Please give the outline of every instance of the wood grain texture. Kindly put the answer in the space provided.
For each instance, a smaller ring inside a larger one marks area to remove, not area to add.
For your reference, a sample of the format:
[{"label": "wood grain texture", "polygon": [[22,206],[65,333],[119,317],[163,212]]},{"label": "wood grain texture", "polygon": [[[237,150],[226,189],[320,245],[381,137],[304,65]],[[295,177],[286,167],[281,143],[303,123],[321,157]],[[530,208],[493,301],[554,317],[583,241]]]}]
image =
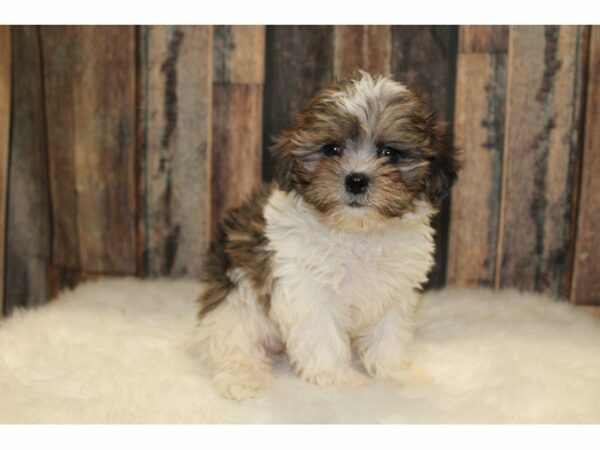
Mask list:
[{"label": "wood grain texture", "polygon": [[212,61],[213,29],[209,26],[150,26],[142,28],[141,36],[142,116],[142,195],[143,199],[141,223],[143,247],[142,274],[149,276],[197,276],[209,237],[210,216],[211,118],[213,68]]},{"label": "wood grain texture", "polygon": [[464,153],[464,165],[452,194],[447,274],[447,282],[453,285],[494,287],[496,255],[500,202],[506,80],[506,54],[459,54],[456,89],[455,136]]},{"label": "wood grain texture", "polygon": [[600,176],[600,56],[600,26],[591,27],[585,126],[585,130],[578,215],[578,221],[571,293],[571,300],[578,304],[591,304],[600,305]]},{"label": "wood grain texture", "polygon": [[8,183],[7,178],[9,155],[9,141],[10,119],[11,95],[11,49],[10,26],[0,26],[0,314],[4,309],[4,277],[5,273],[4,269],[5,253],[5,219],[7,192]]},{"label": "wood grain texture", "polygon": [[214,83],[238,83],[263,85],[264,81],[265,65],[265,26],[221,26],[214,26]]},{"label": "wood grain texture", "polygon": [[41,52],[38,26],[12,26],[13,70],[13,106],[12,110],[9,179],[10,186],[7,209],[6,298],[6,309],[9,314],[15,306],[33,306],[46,302],[50,298],[48,268],[50,261],[50,202],[43,101]]},{"label": "wood grain texture", "polygon": [[[334,26],[267,26],[267,36],[265,92],[264,99],[263,148],[267,149],[272,143],[271,138],[291,125],[294,115],[302,109],[321,86],[333,80],[333,48]],[[263,177],[267,180],[271,180],[273,171],[269,154],[266,150],[263,157]]]},{"label": "wood grain texture", "polygon": [[126,274],[135,273],[135,125],[135,72],[134,27],[112,26],[41,26],[44,67],[44,82],[53,225],[53,262],[58,265],[81,270],[118,272]]},{"label": "wood grain texture", "polygon": [[[392,57],[391,61],[392,73],[395,79],[405,84],[425,97],[433,111],[437,111],[441,119],[445,120],[449,128],[453,128],[454,100],[454,95],[458,31],[457,26],[414,26],[392,26]],[[450,209],[450,199],[446,199],[440,211],[431,222],[436,231],[435,244],[436,242],[435,265],[429,277],[428,287],[438,287],[445,284],[448,238],[448,228]]]},{"label": "wood grain texture", "polygon": [[348,26],[344,25],[335,26],[334,41],[334,75],[339,78],[351,76],[358,69],[364,70],[374,75],[391,75],[391,37],[390,26],[385,25],[381,26],[357,25]]},{"label": "wood grain texture", "polygon": [[212,155],[213,169],[212,192],[212,208],[213,230],[229,208],[239,206],[255,187],[261,184],[262,144],[262,85],[252,85],[240,84],[232,85],[219,83],[214,86],[213,105],[213,150]]},{"label": "wood grain texture", "polygon": [[569,251],[569,232],[572,207],[573,172],[578,152],[581,99],[583,72],[582,56],[583,27],[569,26],[511,26],[509,49],[509,82],[507,96],[507,121],[505,138],[502,205],[496,272],[496,286],[542,291],[555,295],[563,295],[563,279]]},{"label": "wood grain texture", "polygon": [[211,213],[213,230],[229,208],[239,206],[242,202],[261,181],[262,163],[262,118],[265,48],[265,28],[246,26],[217,26],[214,35],[214,56],[215,60],[213,94],[212,166],[212,208]]},{"label": "wood grain texture", "polygon": [[459,41],[459,53],[507,53],[508,49],[509,26],[473,25],[469,26],[460,26]]}]

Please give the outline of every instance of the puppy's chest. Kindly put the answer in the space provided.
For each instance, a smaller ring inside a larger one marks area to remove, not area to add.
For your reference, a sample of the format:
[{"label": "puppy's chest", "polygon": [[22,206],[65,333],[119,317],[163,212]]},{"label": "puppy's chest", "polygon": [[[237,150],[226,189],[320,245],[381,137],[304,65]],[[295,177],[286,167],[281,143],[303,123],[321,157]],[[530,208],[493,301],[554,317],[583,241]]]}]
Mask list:
[{"label": "puppy's chest", "polygon": [[331,294],[337,294],[347,299],[361,297],[370,292],[380,289],[388,290],[403,283],[402,267],[410,262],[410,256],[402,253],[401,242],[392,236],[376,236],[326,233],[322,230],[298,227],[297,229],[289,229],[280,236],[271,235],[271,245],[274,250],[274,269],[283,275],[300,274],[306,278],[304,282],[317,285]]}]

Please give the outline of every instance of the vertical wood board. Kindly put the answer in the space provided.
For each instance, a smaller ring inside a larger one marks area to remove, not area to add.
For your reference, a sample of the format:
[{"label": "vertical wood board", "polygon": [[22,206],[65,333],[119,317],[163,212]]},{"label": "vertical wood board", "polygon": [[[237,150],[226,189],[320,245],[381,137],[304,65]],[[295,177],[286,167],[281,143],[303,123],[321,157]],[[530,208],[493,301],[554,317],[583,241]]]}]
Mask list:
[{"label": "vertical wood board", "polygon": [[341,78],[352,76],[358,70],[364,70],[374,75],[391,75],[391,31],[388,25],[377,26],[363,25],[339,25],[335,27],[334,40],[334,72],[336,77]]},{"label": "vertical wood board", "polygon": [[460,54],[458,59],[455,124],[455,138],[464,151],[464,164],[452,194],[447,280],[449,284],[464,286],[480,286],[493,287],[494,283],[500,200],[502,161],[505,91],[506,85],[506,55],[478,54]]},{"label": "vertical wood board", "polygon": [[500,227],[496,281],[497,287],[513,287],[525,290],[545,291],[555,295],[563,295],[562,282],[568,254],[573,178],[578,143],[582,84],[582,40],[583,27],[571,26],[511,26],[509,52],[509,82],[507,96],[507,121],[505,135],[502,209]]},{"label": "vertical wood board", "polygon": [[482,25],[470,25],[468,26],[460,26],[459,41],[459,53],[507,53],[508,49],[508,45],[509,27],[504,25],[500,26]]},{"label": "vertical wood board", "polygon": [[262,162],[262,119],[265,49],[265,26],[216,26],[214,36],[214,55],[215,59],[214,76],[212,151],[212,231],[228,209],[240,205],[261,182]]},{"label": "vertical wood board", "polygon": [[6,222],[7,226],[6,253],[6,285],[7,313],[17,306],[34,306],[45,302],[50,298],[48,271],[50,260],[50,203],[43,101],[41,52],[39,38],[39,26],[12,26],[13,70],[13,102],[11,128],[11,154],[9,172],[9,192]]},{"label": "vertical wood board", "polygon": [[151,276],[197,276],[209,237],[210,215],[210,198],[212,74],[212,26],[150,26],[143,27],[141,35],[143,108],[142,106],[142,170],[143,174],[142,195],[143,274]]},{"label": "vertical wood board", "polygon": [[600,143],[600,25],[591,27],[588,77],[584,145],[581,178],[581,186],[578,213],[578,223],[571,294],[572,301],[578,304],[591,304],[600,305]]},{"label": "vertical wood board", "polygon": [[53,262],[57,265],[74,269],[116,272],[127,274],[135,274],[135,159],[135,78],[134,27],[127,26],[41,26],[44,69],[44,83],[48,154],[52,200],[53,236]]},{"label": "vertical wood board", "polygon": [[10,119],[11,93],[11,51],[10,26],[0,26],[0,312],[4,311],[4,298],[5,288],[4,284],[5,240],[6,225],[5,221],[7,190],[8,186],[7,177],[9,157],[9,141]]}]

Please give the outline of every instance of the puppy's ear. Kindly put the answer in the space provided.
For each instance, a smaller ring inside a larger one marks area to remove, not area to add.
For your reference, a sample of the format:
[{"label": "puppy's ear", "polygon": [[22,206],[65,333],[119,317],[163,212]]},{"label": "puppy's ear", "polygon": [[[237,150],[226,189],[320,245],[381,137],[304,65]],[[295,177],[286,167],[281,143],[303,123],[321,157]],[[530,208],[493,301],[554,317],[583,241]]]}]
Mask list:
[{"label": "puppy's ear", "polygon": [[274,139],[274,143],[269,149],[271,154],[274,167],[274,177],[281,189],[287,192],[291,191],[293,188],[293,179],[294,157],[291,152],[292,148],[291,137],[288,132],[285,132]]},{"label": "puppy's ear", "polygon": [[425,192],[430,202],[438,207],[446,196],[447,197],[461,167],[461,156],[460,152],[454,145],[452,138],[446,129],[438,120],[436,114],[432,114],[427,117],[427,126],[428,132],[431,142],[431,148],[432,152],[429,158],[429,171],[425,180]]}]

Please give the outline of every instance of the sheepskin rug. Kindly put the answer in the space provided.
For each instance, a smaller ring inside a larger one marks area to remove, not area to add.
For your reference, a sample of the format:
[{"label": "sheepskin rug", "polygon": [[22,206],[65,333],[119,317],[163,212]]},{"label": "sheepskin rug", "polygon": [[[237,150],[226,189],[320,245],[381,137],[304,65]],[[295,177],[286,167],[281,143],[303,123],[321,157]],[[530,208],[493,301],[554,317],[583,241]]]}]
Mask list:
[{"label": "sheepskin rug", "polygon": [[193,344],[196,299],[202,287],[198,283],[182,281],[145,281],[123,279],[88,283],[35,310],[18,310],[11,318],[0,321],[0,423],[600,423],[600,320],[567,304],[542,297],[511,292],[494,293],[483,290],[446,290],[428,293],[422,302],[414,351],[414,364],[431,377],[432,382],[399,387],[376,381],[356,389],[337,387],[319,389],[300,381],[283,360],[275,365],[276,382],[257,398],[238,403],[221,398],[212,386],[205,370],[198,361]]}]

